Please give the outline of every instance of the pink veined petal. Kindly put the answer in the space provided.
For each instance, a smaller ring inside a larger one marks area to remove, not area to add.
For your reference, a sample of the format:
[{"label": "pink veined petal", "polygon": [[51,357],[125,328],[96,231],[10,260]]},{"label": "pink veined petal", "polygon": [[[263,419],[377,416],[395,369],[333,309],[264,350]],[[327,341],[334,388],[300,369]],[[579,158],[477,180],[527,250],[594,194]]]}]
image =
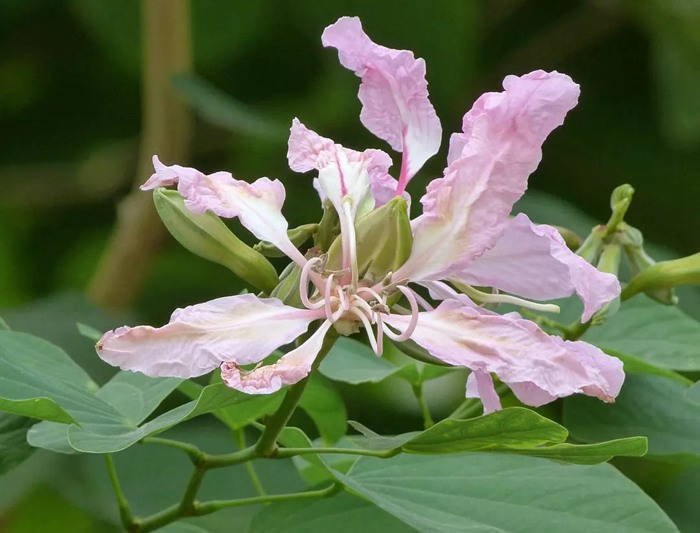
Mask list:
[{"label": "pink veined petal", "polygon": [[270,365],[260,366],[249,372],[240,369],[236,363],[226,362],[221,365],[221,375],[224,382],[230,387],[248,394],[270,394],[279,390],[282,386],[294,384],[306,377],[310,372],[313,363],[322,347],[324,338],[331,325],[331,321],[325,321],[313,335],[297,348],[286,354],[275,363]]},{"label": "pink veined petal", "polygon": [[[391,158],[382,150],[370,149],[360,152],[346,148],[330,139],[321,136],[308,128],[295,118],[291,126],[287,155],[290,168],[298,172],[319,171],[318,181],[314,184],[322,199],[329,198],[338,210],[344,197],[351,197],[355,206],[359,206],[367,200],[368,193],[378,188],[383,197],[388,195],[381,187],[386,187],[392,178],[386,173],[392,164]],[[383,203],[394,197],[397,184],[394,180],[394,192]]]},{"label": "pink veined petal", "polygon": [[534,224],[522,213],[511,219],[494,247],[478,258],[456,277],[469,284],[493,287],[522,297],[539,300],[567,297],[576,292],[584,303],[583,321],[588,321],[596,311],[620,294],[620,284],[615,275],[601,272],[569,249],[557,230],[551,226]]},{"label": "pink veined petal", "polygon": [[287,234],[288,224],[281,211],[285,198],[285,189],[280,181],[263,177],[252,183],[234,179],[230,172],[218,172],[206,175],[194,169],[176,165],[164,166],[154,155],[155,174],[141,187],[143,190],[177,183],[178,192],[184,197],[186,207],[196,214],[210,211],[222,217],[231,218],[238,217],[243,225],[259,239],[270,242],[301,266],[306,262],[302,255],[290,241]]},{"label": "pink veined petal", "polygon": [[[558,337],[548,335],[532,322],[519,317],[514,313],[507,316],[481,313],[478,309],[464,306],[453,300],[447,300],[433,311],[420,313],[418,323],[411,339],[428,351],[432,356],[455,366],[464,366],[476,372],[495,373],[502,382],[510,384],[530,384],[548,395],[538,394],[538,402],[547,398],[552,399],[578,393],[594,396],[611,403],[617,395],[624,379],[624,374],[621,361],[605,354],[593,345],[580,341],[565,341]],[[384,318],[385,322],[398,329],[405,328],[411,318],[393,314]],[[523,389],[515,385],[518,392]]]},{"label": "pink veined petal", "polygon": [[358,95],[363,105],[360,118],[364,126],[375,135],[388,142],[394,150],[404,153],[398,193],[402,193],[407,183],[431,156],[439,150],[442,133],[441,125],[433,107],[428,98],[425,63],[422,59],[415,59],[411,51],[390,49],[376,44],[364,33],[358,17],[343,17],[325,29],[322,36],[323,46],[337,48],[341,65],[351,70],[362,79]]},{"label": "pink veined petal", "polygon": [[412,255],[402,269],[401,276],[411,279],[440,279],[457,273],[494,245],[506,226],[513,204],[526,190],[528,177],[537,167],[541,158],[541,146],[548,134],[562,123],[567,112],[576,105],[580,89],[567,75],[537,71],[521,77],[508,76],[504,81],[505,92],[484,94],[464,117],[463,132],[451,140],[450,161],[443,178],[432,180],[423,199],[424,214],[413,222],[414,238]]},{"label": "pink veined petal", "polygon": [[501,410],[501,404],[500,399],[495,389],[492,377],[489,373],[478,371],[473,371],[468,376],[465,396],[468,398],[476,398],[481,399],[484,409],[484,415]]},{"label": "pink veined petal", "polygon": [[279,347],[292,341],[307,330],[310,322],[324,316],[322,311],[302,310],[285,305],[278,299],[261,299],[251,294],[245,294],[216,299],[208,302],[176,310],[172,315],[169,323],[159,328],[149,326],[123,327],[106,333],[96,345],[97,354],[108,363],[126,370],[138,371],[150,376],[195,377],[211,371],[225,361],[234,361],[240,364],[257,363]]}]

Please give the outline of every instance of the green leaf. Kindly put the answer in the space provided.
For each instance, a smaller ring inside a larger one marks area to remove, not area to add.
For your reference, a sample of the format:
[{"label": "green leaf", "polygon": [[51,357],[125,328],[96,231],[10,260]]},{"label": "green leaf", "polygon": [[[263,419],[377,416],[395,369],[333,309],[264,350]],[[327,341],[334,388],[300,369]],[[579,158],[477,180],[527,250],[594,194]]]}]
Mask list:
[{"label": "green leaf", "polygon": [[26,437],[28,430],[35,422],[28,418],[19,416],[0,413],[0,477],[31,456],[35,449],[28,445]]},{"label": "green leaf", "polygon": [[[84,425],[84,429],[91,432],[95,426],[100,426],[99,432],[108,431],[117,434],[120,430],[129,431],[136,429],[141,422],[156,409],[165,398],[179,385],[182,380],[174,378],[152,378],[139,373],[124,371],[118,373],[106,384],[96,392],[96,396],[113,407],[124,416],[120,424],[116,425],[110,422],[105,425],[88,421]],[[68,439],[69,429],[66,425],[49,422],[42,422],[31,429],[28,438],[31,445],[55,451],[61,453],[70,453],[74,451]]]},{"label": "green leaf", "polygon": [[5,320],[1,317],[0,318],[0,331],[5,330],[9,330],[11,329]]},{"label": "green leaf", "polygon": [[184,421],[208,413],[250,400],[253,396],[236,391],[222,383],[204,387],[198,399],[179,406],[137,427],[130,423],[126,423],[118,425],[93,425],[81,427],[73,425],[68,429],[68,436],[71,447],[79,451],[91,453],[110,453],[120,451],[134,444],[145,437],[159,433]]},{"label": "green leaf", "polygon": [[24,333],[8,331],[0,331],[0,410],[35,418],[63,423],[94,421],[120,423],[123,416],[110,406],[97,398],[93,393],[99,388],[90,378],[63,350],[43,340]]},{"label": "green leaf", "polygon": [[584,339],[606,350],[610,350],[630,355],[665,369],[688,371],[700,371],[700,323],[689,317],[676,307],[660,305],[645,296],[640,295],[625,303],[616,315],[599,327],[591,328]]},{"label": "green leaf", "polygon": [[446,419],[436,424],[427,430],[414,437],[402,446],[402,450],[415,453],[451,453],[488,448],[496,446],[534,446],[542,444],[563,442],[568,436],[567,429],[529,409],[513,407],[484,416],[465,420]]},{"label": "green leaf", "polygon": [[700,382],[699,382],[687,389],[685,393],[686,398],[693,403],[700,404]]},{"label": "green leaf", "polygon": [[212,414],[233,430],[238,430],[247,426],[251,422],[260,418],[277,410],[285,394],[284,389],[272,394],[256,396],[247,401],[214,411]]},{"label": "green leaf", "polygon": [[640,457],[647,453],[648,445],[646,437],[630,437],[610,441],[592,444],[576,444],[564,443],[547,446],[540,446],[532,448],[519,448],[514,453],[531,456],[546,458],[581,465],[593,465],[608,461],[615,456],[623,456]]},{"label": "green leaf", "polygon": [[403,455],[388,460],[361,458],[347,475],[336,474],[337,478],[348,487],[412,527],[425,532],[495,531],[561,531],[564,523],[567,532],[610,532],[629,531],[657,533],[676,532],[676,527],[649,496],[610,465],[585,466],[563,465],[543,459],[530,457],[471,453],[462,455],[430,457]]},{"label": "green leaf", "polygon": [[320,372],[327,377],[333,380],[355,385],[363,383],[377,383],[398,372],[401,368],[390,363],[384,359],[376,356],[370,348],[359,341],[345,337],[341,337],[336,342],[328,355],[323,361],[319,368]]},{"label": "green leaf", "polygon": [[623,362],[625,374],[632,373],[654,375],[663,377],[680,382],[686,385],[692,384],[692,381],[678,373],[655,365],[637,358],[608,348],[605,352],[618,358]]},{"label": "green leaf", "polygon": [[366,533],[404,533],[415,532],[415,530],[371,503],[348,493],[342,493],[330,498],[308,501],[276,503],[265,507],[256,514],[251,523],[248,533],[329,533],[355,533],[359,531]]},{"label": "green leaf", "polygon": [[98,330],[91,326],[78,322],[76,325],[79,332],[82,336],[94,342],[98,342],[104,334]]},{"label": "green leaf", "polygon": [[309,381],[301,399],[299,405],[310,417],[314,422],[320,433],[323,440],[326,444],[332,444],[345,435],[347,427],[347,416],[343,399],[330,382],[321,376],[313,375]]},{"label": "green leaf", "polygon": [[172,77],[172,83],[175,89],[181,94],[200,117],[206,121],[227,130],[259,138],[276,140],[284,137],[286,127],[264,116],[251,111],[248,107],[232,98],[233,97],[218,89],[204,79],[194,74],[183,74]]},{"label": "green leaf", "polygon": [[575,438],[584,442],[591,442],[642,435],[648,438],[649,456],[671,460],[700,461],[700,404],[694,403],[685,395],[689,388],[678,382],[655,376],[629,374],[615,403],[611,405],[578,394],[566,399],[564,403],[564,423]]}]

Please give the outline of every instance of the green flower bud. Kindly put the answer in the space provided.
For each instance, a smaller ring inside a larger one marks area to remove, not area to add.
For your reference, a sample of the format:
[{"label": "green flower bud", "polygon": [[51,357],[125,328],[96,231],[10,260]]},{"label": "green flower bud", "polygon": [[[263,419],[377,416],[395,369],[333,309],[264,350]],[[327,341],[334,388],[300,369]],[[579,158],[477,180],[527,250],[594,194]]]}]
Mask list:
[{"label": "green flower bud", "polygon": [[266,293],[272,291],[279,281],[276,271],[269,261],[262,255],[238,239],[218,217],[212,213],[196,214],[187,209],[181,195],[175,191],[158,188],[153,193],[154,203],[160,217],[168,230],[178,242],[194,254],[227,267],[239,277]]},{"label": "green flower bud", "polygon": [[[298,248],[306,242],[311,236],[315,234],[319,227],[319,224],[311,223],[313,224],[307,224],[288,230],[287,235],[294,246]],[[283,257],[286,255],[272,244],[266,241],[261,241],[253,247],[253,249],[268,257]]]},{"label": "green flower bud", "polygon": [[[613,274],[617,276],[621,260],[622,246],[618,244],[606,244],[602,249],[597,265],[599,271]],[[620,304],[620,298],[619,296],[608,303],[595,313],[591,319],[591,323],[594,325],[602,324],[606,319],[613,315],[619,310]]]},{"label": "green flower bud", "polygon": [[603,244],[604,234],[604,226],[596,226],[575,253],[588,262],[594,264],[600,256]]},{"label": "green flower bud", "polygon": [[327,252],[340,233],[340,226],[338,213],[330,201],[326,200],[324,203],[324,208],[322,217],[314,237],[314,246],[323,252]]},{"label": "green flower bud", "polygon": [[[655,260],[648,255],[644,249],[643,244],[643,235],[639,230],[623,222],[620,226],[619,240],[624,246],[625,252],[630,264],[633,277],[633,281],[643,272],[657,264]],[[675,305],[678,300],[672,287],[643,288],[642,290],[650,297],[661,303],[668,305]],[[628,286],[623,292],[623,300],[630,297],[637,292],[632,292],[639,283],[637,280],[631,290]]]},{"label": "green flower bud", "polygon": [[300,280],[301,268],[294,263],[290,263],[283,271],[281,275],[279,284],[274,288],[270,294],[271,297],[275,297],[280,299],[287,305],[300,308],[304,307],[301,301],[299,285]]},{"label": "green flower bud", "polygon": [[628,184],[624,184],[615,188],[611,196],[610,204],[612,211],[611,217],[605,227],[605,238],[611,235],[618,229],[618,225],[622,223],[628,209],[631,203],[634,192],[634,188]]},{"label": "green flower bud", "polygon": [[659,290],[668,289],[679,285],[700,284],[700,252],[693,255],[674,260],[664,261],[653,264],[636,275],[622,292],[622,298],[627,299],[640,292],[653,293]]},{"label": "green flower bud", "polygon": [[[395,197],[388,203],[370,212],[355,223],[357,254],[358,277],[373,283],[383,280],[389,272],[394,272],[405,263],[410,255],[412,247],[412,235],[406,200],[401,197]],[[342,237],[337,237],[328,251],[328,260],[326,268],[330,270],[337,270],[341,269],[342,247]]]},{"label": "green flower bud", "polygon": [[583,242],[580,236],[575,232],[571,229],[559,226],[554,226],[564,240],[566,244],[569,249],[574,251],[578,249],[582,246]]}]

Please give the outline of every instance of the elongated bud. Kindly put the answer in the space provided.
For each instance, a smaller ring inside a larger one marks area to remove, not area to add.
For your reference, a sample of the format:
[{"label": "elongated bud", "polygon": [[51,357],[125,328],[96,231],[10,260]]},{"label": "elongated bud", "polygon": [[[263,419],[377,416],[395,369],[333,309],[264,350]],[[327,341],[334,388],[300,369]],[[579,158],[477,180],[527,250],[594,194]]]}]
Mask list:
[{"label": "elongated bud", "polygon": [[327,252],[340,233],[340,225],[338,213],[335,208],[329,200],[324,200],[324,206],[323,215],[316,232],[314,236],[314,246],[323,252]]},{"label": "elongated bud", "polygon": [[300,281],[301,269],[296,263],[291,263],[282,271],[279,284],[274,288],[270,294],[271,297],[275,297],[280,299],[288,306],[303,308],[300,293],[299,283]]},{"label": "elongated bud", "polygon": [[618,225],[623,222],[623,220],[631,203],[635,190],[630,184],[624,184],[615,188],[611,195],[610,205],[612,210],[612,214],[606,226],[606,231],[605,236],[608,236],[617,231]]},{"label": "elongated bud", "polygon": [[679,285],[700,284],[700,252],[693,255],[674,260],[658,262],[644,270],[634,277],[623,291],[622,298],[627,299],[640,292],[645,292],[648,294],[659,290],[668,289]]},{"label": "elongated bud", "polygon": [[220,219],[212,213],[196,214],[187,209],[181,195],[175,191],[160,188],[154,190],[153,196],[155,206],[161,219],[169,231],[178,242],[194,254],[227,267],[240,278],[266,293],[272,291],[279,281],[276,271],[266,258],[236,237]]},{"label": "elongated bud", "polygon": [[[620,244],[615,243],[603,246],[597,265],[598,270],[618,276],[619,267],[621,261],[622,247]],[[619,310],[620,304],[620,298],[619,296],[609,302],[596,312],[591,319],[593,325],[597,325],[601,324],[608,318],[613,315]]]},{"label": "elongated bud", "polygon": [[[306,242],[319,228],[319,224],[312,223],[304,225],[288,230],[287,234],[294,246],[298,248]],[[253,249],[268,257],[283,257],[286,255],[272,244],[266,241],[262,241],[253,246]]]},{"label": "elongated bud", "polygon": [[579,250],[583,243],[582,238],[575,232],[571,229],[559,226],[554,226],[564,240],[568,248],[573,251]]},{"label": "elongated bud", "polygon": [[603,246],[605,228],[602,226],[596,226],[575,253],[591,264],[593,264],[597,262]]},{"label": "elongated bud", "polygon": [[[632,270],[633,280],[642,273],[658,263],[647,254],[643,246],[643,235],[639,230],[623,222],[620,226],[620,231],[619,235],[620,241],[623,245]],[[679,301],[672,287],[657,287],[651,288],[641,289],[650,297],[665,305],[674,305]],[[636,287],[640,283],[637,281],[630,290],[629,286],[624,290],[621,296],[623,300],[628,298],[635,294]]]},{"label": "elongated bud", "polygon": [[[405,263],[410,255],[412,247],[412,235],[406,200],[401,197],[395,197],[386,204],[372,211],[355,223],[358,273],[359,277],[373,283],[383,280],[389,272],[394,272]],[[339,236],[329,248],[327,269],[334,270],[340,268],[342,253],[342,240]]]}]

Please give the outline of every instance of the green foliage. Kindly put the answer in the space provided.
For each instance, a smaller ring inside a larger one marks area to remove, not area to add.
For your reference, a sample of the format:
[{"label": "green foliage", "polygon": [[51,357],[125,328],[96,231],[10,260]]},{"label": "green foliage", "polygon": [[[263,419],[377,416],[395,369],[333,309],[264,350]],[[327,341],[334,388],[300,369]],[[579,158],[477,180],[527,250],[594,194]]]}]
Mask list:
[{"label": "green foliage", "polygon": [[655,533],[678,531],[673,524],[643,491],[609,465],[585,466],[561,465],[542,459],[527,457],[474,454],[428,457],[404,455],[385,461],[373,458],[361,458],[346,475],[337,474],[338,478],[353,491],[365,497],[387,512],[420,531],[504,530],[509,531],[557,531],[565,520],[567,531],[583,531],[617,532],[623,530]]},{"label": "green foliage", "polygon": [[9,471],[32,455],[35,449],[27,443],[27,433],[34,422],[28,418],[4,413],[0,413],[0,478]]}]

